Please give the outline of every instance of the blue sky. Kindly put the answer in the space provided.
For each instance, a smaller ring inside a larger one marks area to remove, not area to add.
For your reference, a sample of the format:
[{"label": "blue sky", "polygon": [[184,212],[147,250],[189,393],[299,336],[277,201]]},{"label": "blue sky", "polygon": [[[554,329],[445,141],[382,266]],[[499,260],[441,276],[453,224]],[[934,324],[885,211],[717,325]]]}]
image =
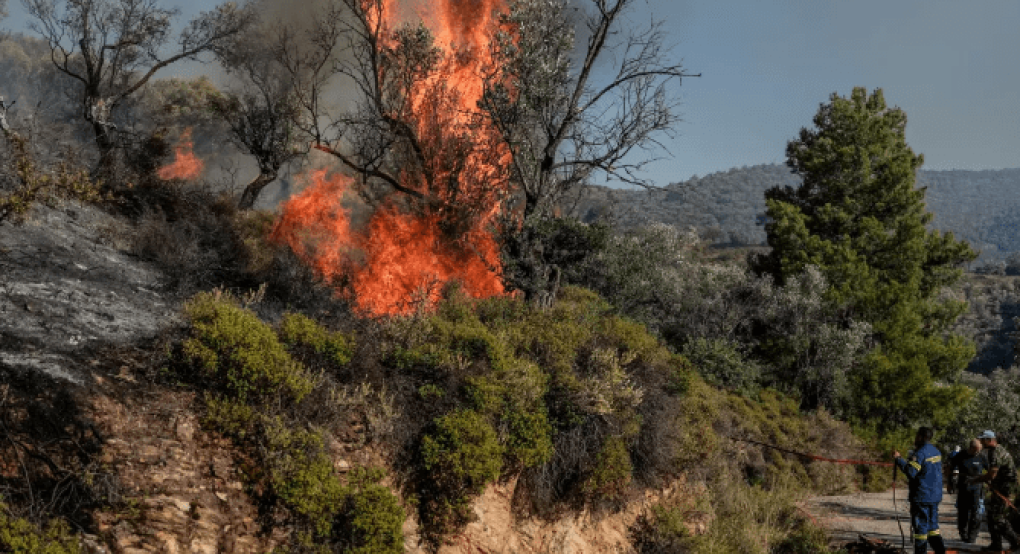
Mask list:
[{"label": "blue sky", "polygon": [[[680,91],[684,121],[678,126],[676,139],[667,142],[671,153],[651,167],[647,175],[661,185],[729,168],[762,163],[784,163],[786,143],[811,121],[819,106],[834,92],[847,96],[854,86],[883,87],[887,103],[903,108],[908,115],[907,140],[914,150],[925,155],[925,169],[996,169],[1020,166],[1020,39],[1020,0],[981,0],[973,3],[949,0],[640,0],[629,21],[636,26],[653,19],[662,20],[687,71],[704,75],[684,80]],[[10,0],[11,17],[2,24],[15,31],[26,25],[20,0]],[[212,1],[167,1],[181,8],[185,17],[214,6]]]}]

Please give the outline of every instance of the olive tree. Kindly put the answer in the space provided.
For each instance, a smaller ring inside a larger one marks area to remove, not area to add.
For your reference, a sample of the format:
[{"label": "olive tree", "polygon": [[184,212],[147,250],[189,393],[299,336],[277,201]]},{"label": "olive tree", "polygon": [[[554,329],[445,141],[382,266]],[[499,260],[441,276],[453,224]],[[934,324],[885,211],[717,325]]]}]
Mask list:
[{"label": "olive tree", "polygon": [[293,33],[286,29],[272,29],[268,22],[263,21],[250,32],[239,35],[218,57],[235,83],[214,105],[229,129],[229,137],[237,147],[256,161],[259,173],[244,189],[238,202],[238,208],[249,209],[253,207],[261,191],[278,177],[282,167],[305,153],[307,149],[299,145],[295,123],[298,117],[298,104],[295,89],[299,82],[291,77],[281,58],[293,41]]},{"label": "olive tree", "polygon": [[128,98],[141,90],[158,71],[182,60],[197,60],[201,54],[212,51],[250,24],[254,13],[249,7],[227,2],[201,14],[188,23],[176,38],[172,39],[172,23],[179,10],[161,7],[157,0],[22,0],[27,12],[34,18],[29,27],[48,42],[51,61],[57,69],[76,81],[76,95],[80,103],[81,116],[92,128],[100,154],[100,168],[108,167],[117,144],[116,111]]},{"label": "olive tree", "polygon": [[[657,148],[679,120],[677,86],[684,74],[666,44],[661,24],[634,31],[623,18],[637,0],[585,0],[576,13],[565,0],[511,0],[506,11],[495,14],[487,61],[482,66],[482,92],[476,106],[457,106],[460,91],[446,83],[449,65],[478,52],[444,50],[424,25],[388,28],[385,1],[337,0],[334,22],[319,18],[339,40],[318,42],[320,54],[296,60],[295,74],[306,73],[309,85],[302,94],[303,128],[315,143],[360,177],[360,192],[371,201],[395,192],[414,206],[441,214],[442,224],[454,240],[498,203],[506,217],[501,221],[509,257],[534,259],[520,266],[538,266],[527,277],[507,275],[508,284],[533,299],[555,297],[555,272],[544,266],[528,233],[519,236],[519,213],[528,221],[552,216],[557,199],[600,175],[634,185],[654,187],[640,172],[651,160],[646,151]],[[333,77],[350,84],[358,96],[351,109],[330,114],[317,99]],[[479,156],[496,166],[480,186],[466,184],[462,177]],[[429,103],[429,114],[457,111],[460,125],[471,132],[445,132],[450,121],[421,119],[420,102]],[[575,40],[578,25],[584,33],[583,41]],[[320,63],[336,55],[337,64]]]}]

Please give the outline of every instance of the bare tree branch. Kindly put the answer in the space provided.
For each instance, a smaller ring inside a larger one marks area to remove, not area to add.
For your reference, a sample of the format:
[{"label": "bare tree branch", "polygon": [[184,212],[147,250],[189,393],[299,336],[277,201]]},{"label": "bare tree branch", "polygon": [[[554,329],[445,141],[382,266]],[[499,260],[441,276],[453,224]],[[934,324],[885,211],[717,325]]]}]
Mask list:
[{"label": "bare tree branch", "polygon": [[160,70],[181,60],[196,59],[202,53],[216,50],[225,40],[246,28],[253,20],[253,10],[229,2],[201,14],[189,23],[176,40],[175,50],[165,51],[170,39],[172,19],[178,15],[178,10],[160,7],[157,0],[21,0],[27,11],[35,19],[29,27],[48,42],[52,62],[57,69],[81,83],[77,93],[82,106],[82,117],[92,125],[102,157],[101,165],[109,162],[109,157],[116,145],[114,134],[115,111],[125,99],[137,93]]}]

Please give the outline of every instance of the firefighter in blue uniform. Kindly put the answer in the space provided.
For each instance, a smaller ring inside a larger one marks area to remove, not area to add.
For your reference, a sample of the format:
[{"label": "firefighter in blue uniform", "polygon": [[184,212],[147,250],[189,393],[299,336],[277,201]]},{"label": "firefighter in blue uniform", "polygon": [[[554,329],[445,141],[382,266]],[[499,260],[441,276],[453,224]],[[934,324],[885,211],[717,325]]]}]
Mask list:
[{"label": "firefighter in blue uniform", "polygon": [[915,450],[910,454],[909,459],[904,459],[898,451],[893,453],[896,465],[907,476],[909,483],[909,496],[911,519],[915,549],[915,554],[926,554],[930,543],[936,554],[945,554],[946,550],[940,532],[938,520],[938,506],[942,499],[942,491],[943,487],[941,453],[937,448],[930,443],[934,433],[931,428],[921,426],[915,437]]}]

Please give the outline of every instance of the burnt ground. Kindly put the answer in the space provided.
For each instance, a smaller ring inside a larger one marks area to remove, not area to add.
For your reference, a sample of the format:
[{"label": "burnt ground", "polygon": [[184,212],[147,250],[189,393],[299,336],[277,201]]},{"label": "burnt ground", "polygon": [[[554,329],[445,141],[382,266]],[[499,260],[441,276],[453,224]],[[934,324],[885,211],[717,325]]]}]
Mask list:
[{"label": "burnt ground", "polygon": [[160,273],[128,252],[129,224],[94,207],[62,202],[54,206],[34,206],[23,223],[0,225],[0,371],[21,376],[40,374],[79,385],[88,385],[88,372],[82,365],[87,353],[102,344],[125,343],[152,336],[179,320],[179,301],[161,292],[162,280]]}]

